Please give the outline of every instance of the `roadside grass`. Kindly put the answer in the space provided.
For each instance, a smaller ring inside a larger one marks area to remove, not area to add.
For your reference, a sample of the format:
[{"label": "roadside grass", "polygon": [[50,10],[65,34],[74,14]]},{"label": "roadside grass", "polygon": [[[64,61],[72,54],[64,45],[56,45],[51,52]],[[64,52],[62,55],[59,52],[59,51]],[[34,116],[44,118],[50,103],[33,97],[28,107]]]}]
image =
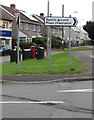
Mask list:
[{"label": "roadside grass", "polygon": [[[78,47],[71,47],[72,52],[73,51],[77,51],[86,50],[92,50],[92,48],[89,48],[85,46],[82,46]],[[68,51],[70,49],[66,48],[65,49],[61,50],[63,49],[58,49],[55,51]]]},{"label": "roadside grass", "polygon": [[[53,55],[52,56],[52,71],[49,70],[49,61],[45,58],[40,60],[34,59],[30,59],[23,61],[20,62],[20,72],[18,72],[17,68],[17,64],[15,62],[11,63],[3,63],[2,66],[2,75],[7,75],[22,74],[47,74],[52,73],[57,74],[55,73],[71,74],[80,73],[84,73],[86,70],[85,66],[81,63],[81,61],[72,56],[71,59],[71,67],[73,68],[72,70],[68,70],[68,53],[67,51],[65,52]],[[1,67],[1,63],[0,65]]]},{"label": "roadside grass", "polygon": [[[79,46],[81,47],[72,47],[71,50],[74,51],[87,50],[92,50],[92,48],[90,48],[83,46]],[[68,49],[64,49],[64,51],[70,50]]]}]

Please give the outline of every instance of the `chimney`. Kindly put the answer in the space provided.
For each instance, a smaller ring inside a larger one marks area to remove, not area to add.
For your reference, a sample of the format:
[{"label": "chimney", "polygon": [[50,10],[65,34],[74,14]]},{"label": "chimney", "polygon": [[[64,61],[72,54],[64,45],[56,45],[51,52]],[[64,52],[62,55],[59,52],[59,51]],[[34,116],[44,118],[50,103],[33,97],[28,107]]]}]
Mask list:
[{"label": "chimney", "polygon": [[40,13],[40,17],[43,17],[44,19],[44,13]]},{"label": "chimney", "polygon": [[16,7],[16,5],[15,4],[11,4],[10,7],[10,8],[15,9]]}]

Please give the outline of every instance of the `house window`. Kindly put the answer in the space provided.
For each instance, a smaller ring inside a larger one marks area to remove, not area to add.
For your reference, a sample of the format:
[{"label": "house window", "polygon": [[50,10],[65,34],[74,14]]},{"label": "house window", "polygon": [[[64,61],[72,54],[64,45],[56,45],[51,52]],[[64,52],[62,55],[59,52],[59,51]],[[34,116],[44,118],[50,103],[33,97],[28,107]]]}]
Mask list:
[{"label": "house window", "polygon": [[26,24],[26,30],[29,30],[29,24]]},{"label": "house window", "polygon": [[23,27],[23,24],[21,22],[20,24],[20,28],[22,31]]},{"label": "house window", "polygon": [[64,31],[64,36],[65,34],[65,29]]},{"label": "house window", "polygon": [[32,38],[27,38],[27,42],[32,42]]},{"label": "house window", "polygon": [[55,29],[53,29],[53,33],[55,33]]},{"label": "house window", "polygon": [[5,41],[3,40],[4,41],[0,41],[2,42],[2,46],[5,46]]},{"label": "house window", "polygon": [[33,31],[36,31],[36,25],[33,25]]},{"label": "house window", "polygon": [[62,30],[61,29],[59,33],[62,34]]},{"label": "house window", "polygon": [[59,29],[58,28],[57,33],[59,33]]},{"label": "house window", "polygon": [[8,29],[8,22],[7,21],[3,21],[3,25],[5,25],[5,28]]},{"label": "house window", "polygon": [[20,37],[20,41],[26,41],[26,38],[24,37]]},{"label": "house window", "polygon": [[40,26],[38,26],[38,32],[40,32]]}]

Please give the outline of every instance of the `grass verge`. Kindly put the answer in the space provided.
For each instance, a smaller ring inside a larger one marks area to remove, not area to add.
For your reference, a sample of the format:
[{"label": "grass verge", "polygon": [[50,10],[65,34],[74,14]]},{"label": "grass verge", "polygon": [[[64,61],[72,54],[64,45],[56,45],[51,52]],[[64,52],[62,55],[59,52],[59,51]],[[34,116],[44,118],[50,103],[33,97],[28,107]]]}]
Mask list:
[{"label": "grass verge", "polygon": [[[82,46],[80,47],[72,47],[71,50],[74,51],[87,50],[92,50],[92,48],[84,47],[86,46]],[[64,49],[64,51],[68,51],[70,49]]]},{"label": "grass verge", "polygon": [[81,62],[81,61],[72,56],[71,59],[71,64],[72,70],[68,70],[68,52],[64,52],[62,53],[57,54],[53,55],[52,56],[52,71],[49,71],[49,61],[45,58],[41,60],[34,59],[30,59],[20,62],[20,72],[17,71],[17,64],[15,62],[11,63],[4,63],[1,65],[0,63],[0,66],[2,66],[2,75],[6,75],[21,74],[42,74],[55,73],[53,74],[58,73],[71,74],[71,73],[73,74],[78,73],[82,73],[86,71],[85,67]]},{"label": "grass verge", "polygon": [[[94,50],[91,48],[89,48],[85,46],[82,46],[78,47],[71,47],[72,52],[73,51],[77,51],[86,50]],[[60,49],[55,50],[57,51],[68,51],[70,49],[66,48],[64,50]]]}]

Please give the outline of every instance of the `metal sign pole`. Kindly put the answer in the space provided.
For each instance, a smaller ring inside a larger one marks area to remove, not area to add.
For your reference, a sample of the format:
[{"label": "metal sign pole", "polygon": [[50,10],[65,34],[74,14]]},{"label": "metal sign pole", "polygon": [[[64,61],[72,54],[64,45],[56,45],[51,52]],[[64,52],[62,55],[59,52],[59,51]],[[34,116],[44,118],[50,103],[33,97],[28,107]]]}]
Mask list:
[{"label": "metal sign pole", "polygon": [[[47,26],[47,59],[49,59],[49,26]],[[47,9],[47,15],[49,18],[49,0],[48,0]]]},{"label": "metal sign pole", "polygon": [[17,24],[17,69],[19,73],[20,70],[19,57],[19,34],[20,22],[20,12],[18,12],[16,18],[17,16],[16,20]]},{"label": "metal sign pole", "polygon": [[51,73],[52,69],[52,63],[51,50],[51,26],[49,32],[50,32],[49,36],[50,35],[49,37],[50,39],[49,48],[49,60],[50,70]]},{"label": "metal sign pole", "polygon": [[49,62],[49,69],[51,73],[52,69],[52,64],[51,51],[51,27],[49,26],[46,28],[48,29],[47,32],[48,30],[47,34],[48,32],[47,37],[47,58]]},{"label": "metal sign pole", "polygon": [[[52,70],[52,64],[51,51],[51,27],[49,26],[47,26],[47,58],[49,61],[49,67],[50,73]],[[48,6],[47,15],[49,18],[49,0],[48,1]]]},{"label": "metal sign pole", "polygon": [[69,27],[69,47],[68,60],[68,69],[71,70],[71,27]]}]

